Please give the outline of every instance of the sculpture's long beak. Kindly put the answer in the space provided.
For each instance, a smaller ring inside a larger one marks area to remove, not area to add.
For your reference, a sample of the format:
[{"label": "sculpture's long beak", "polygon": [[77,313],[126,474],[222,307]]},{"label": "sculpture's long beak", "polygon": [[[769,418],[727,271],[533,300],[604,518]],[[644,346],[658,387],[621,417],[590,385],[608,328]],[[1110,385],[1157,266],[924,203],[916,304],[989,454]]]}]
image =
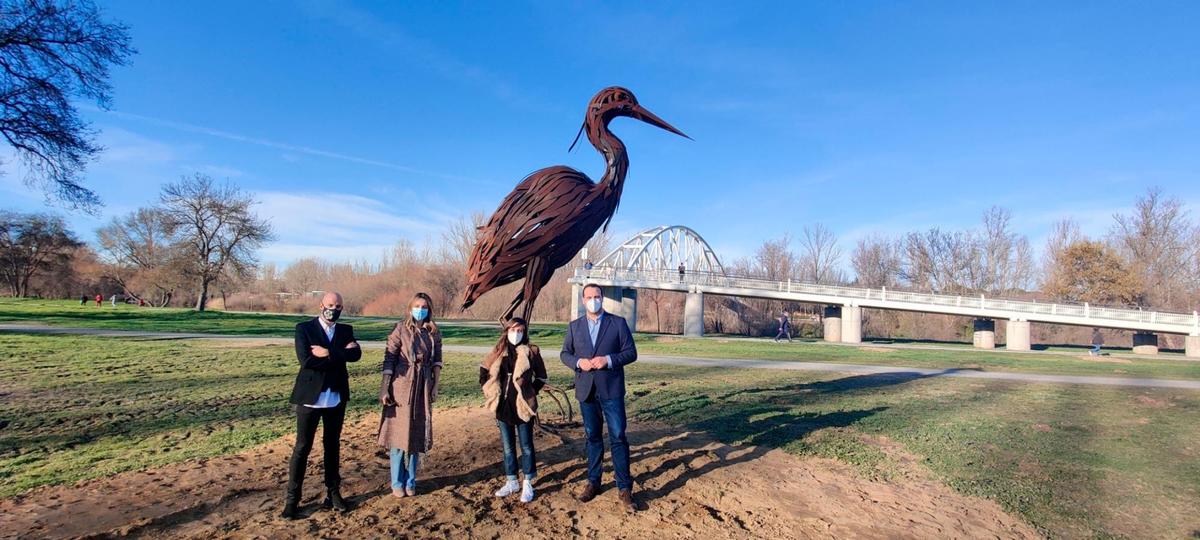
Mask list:
[{"label": "sculpture's long beak", "polygon": [[640,105],[635,105],[632,110],[630,116],[660,128],[692,140],[689,136],[685,134]]}]

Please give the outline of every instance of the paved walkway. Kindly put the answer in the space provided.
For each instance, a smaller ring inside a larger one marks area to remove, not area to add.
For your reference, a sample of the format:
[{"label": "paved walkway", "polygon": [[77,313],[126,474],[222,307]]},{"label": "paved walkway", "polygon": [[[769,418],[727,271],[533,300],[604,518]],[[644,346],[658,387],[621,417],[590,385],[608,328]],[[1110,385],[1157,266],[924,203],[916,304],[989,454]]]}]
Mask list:
[{"label": "paved walkway", "polygon": [[[743,368],[833,372],[864,374],[889,374],[901,377],[947,377],[1045,383],[1200,390],[1200,381],[1166,379],[1037,374],[1008,372],[995,372],[959,368],[935,369],[895,366],[745,359],[699,358],[639,354],[639,362],[709,368]],[[46,326],[17,324],[0,324],[0,332],[12,332],[38,334],[74,334],[113,337],[134,337],[152,339],[194,339],[247,340],[271,344],[292,344],[291,338],[193,333],[178,333]],[[461,345],[444,345],[444,351],[482,354],[491,349],[487,346]],[[365,348],[383,348],[384,341],[359,341]]]}]

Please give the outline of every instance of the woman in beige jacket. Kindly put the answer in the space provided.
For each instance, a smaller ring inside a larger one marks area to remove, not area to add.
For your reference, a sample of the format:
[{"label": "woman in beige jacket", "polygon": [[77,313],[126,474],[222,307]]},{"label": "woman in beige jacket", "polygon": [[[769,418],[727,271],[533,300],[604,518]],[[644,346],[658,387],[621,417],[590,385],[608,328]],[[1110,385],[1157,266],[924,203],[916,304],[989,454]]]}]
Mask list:
[{"label": "woman in beige jacket", "polygon": [[416,496],[416,478],[420,455],[429,451],[432,446],[432,404],[436,401],[442,365],[442,347],[440,331],[431,316],[431,299],[427,294],[418,292],[410,302],[410,317],[396,326],[388,337],[383,363],[380,399],[383,408],[378,437],[379,444],[389,449],[391,462],[391,483],[393,495],[399,497]]},{"label": "woman in beige jacket", "polygon": [[[534,499],[533,481],[536,477],[536,457],[532,430],[537,419],[537,394],[547,382],[546,368],[537,346],[529,343],[526,321],[517,317],[506,322],[499,341],[480,366],[479,379],[485,398],[485,406],[494,411],[502,442],[506,483],[495,495],[505,497],[520,492],[520,500],[526,504]],[[517,440],[520,447],[520,468],[525,478],[523,484],[518,484]]]}]

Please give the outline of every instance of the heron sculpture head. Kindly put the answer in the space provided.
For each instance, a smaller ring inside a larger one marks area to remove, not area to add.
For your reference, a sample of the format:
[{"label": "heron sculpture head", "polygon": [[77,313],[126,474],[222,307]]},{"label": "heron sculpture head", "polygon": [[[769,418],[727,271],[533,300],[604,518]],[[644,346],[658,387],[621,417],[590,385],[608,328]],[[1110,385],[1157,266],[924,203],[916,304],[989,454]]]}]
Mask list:
[{"label": "heron sculpture head", "polygon": [[569,150],[574,148],[580,136],[586,131],[592,144],[598,148],[603,148],[601,135],[606,131],[608,123],[616,117],[623,116],[637,119],[689,139],[692,139],[685,134],[640,105],[632,92],[625,88],[617,86],[613,86],[600,90],[589,103],[583,124]]}]

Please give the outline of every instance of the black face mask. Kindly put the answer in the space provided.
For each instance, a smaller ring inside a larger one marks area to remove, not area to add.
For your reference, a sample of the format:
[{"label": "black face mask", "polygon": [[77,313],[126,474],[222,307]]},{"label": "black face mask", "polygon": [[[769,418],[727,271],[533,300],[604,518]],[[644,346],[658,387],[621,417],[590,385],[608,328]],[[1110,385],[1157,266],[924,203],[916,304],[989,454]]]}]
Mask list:
[{"label": "black face mask", "polygon": [[340,308],[323,308],[321,314],[323,318],[330,322],[336,322],[340,316],[342,309]]}]

